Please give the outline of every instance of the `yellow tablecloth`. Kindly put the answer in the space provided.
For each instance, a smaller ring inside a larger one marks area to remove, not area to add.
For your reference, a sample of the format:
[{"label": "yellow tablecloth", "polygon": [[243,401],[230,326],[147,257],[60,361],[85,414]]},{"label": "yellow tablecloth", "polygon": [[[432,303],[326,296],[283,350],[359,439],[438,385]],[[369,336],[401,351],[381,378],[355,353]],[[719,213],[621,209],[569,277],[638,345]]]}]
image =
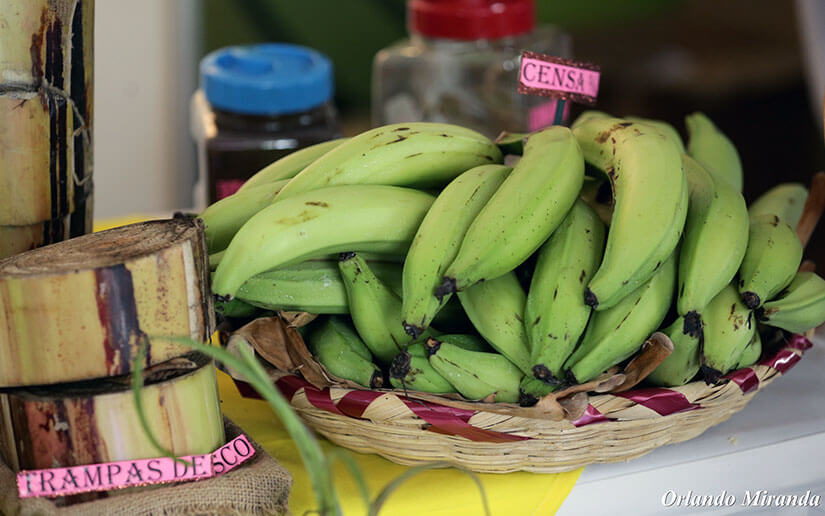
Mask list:
[{"label": "yellow tablecloth", "polygon": [[[266,402],[242,397],[229,376],[219,371],[218,379],[223,412],[257,441],[293,475],[294,481],[289,503],[292,514],[299,516],[316,507],[310,484],[298,451],[277,417]],[[441,469],[423,472],[405,483],[391,495],[380,514],[384,516],[459,516],[484,514],[477,485],[465,474],[453,469]],[[513,473],[507,474],[478,474],[486,493],[492,516],[547,516],[555,513],[572,488],[581,473],[581,469],[570,473],[552,474]],[[351,455],[362,470],[372,498],[388,483],[406,471],[407,467],[395,464],[378,456],[347,451],[321,438],[324,451],[340,450]],[[348,516],[365,514],[365,509],[356,484],[344,465],[339,462],[335,465],[334,477],[344,514]],[[146,219],[144,215],[97,222],[94,229],[100,230]]]},{"label": "yellow tablecloth", "polygon": [[[230,376],[218,371],[220,392],[223,412],[240,426],[288,469],[295,479],[289,503],[291,512],[297,516],[316,507],[307,475],[297,451],[285,430],[266,402],[241,397]],[[381,516],[431,515],[458,516],[483,514],[480,495],[475,483],[466,475],[453,469],[428,470],[408,481],[392,494],[381,512]],[[488,498],[491,511],[494,516],[551,515],[555,513],[574,485],[582,470],[559,474],[512,473],[508,474],[479,474]],[[389,482],[408,469],[377,456],[347,451],[355,460],[363,472],[373,498]],[[334,477],[345,515],[361,515],[366,513],[356,485],[343,464],[338,463],[335,468]],[[322,439],[322,446],[325,451],[344,449]]]}]

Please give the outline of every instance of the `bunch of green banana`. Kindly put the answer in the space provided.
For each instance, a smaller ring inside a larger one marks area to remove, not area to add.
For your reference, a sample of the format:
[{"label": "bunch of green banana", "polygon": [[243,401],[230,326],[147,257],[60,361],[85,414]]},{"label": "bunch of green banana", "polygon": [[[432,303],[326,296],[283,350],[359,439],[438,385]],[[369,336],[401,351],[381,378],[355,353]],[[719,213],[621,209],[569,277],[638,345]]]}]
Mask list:
[{"label": "bunch of green banana", "polygon": [[558,384],[562,377],[562,368],[585,329],[592,309],[584,303],[584,293],[588,282],[600,263],[603,249],[605,228],[594,211],[582,201],[578,200],[559,227],[539,251],[524,311],[524,322],[531,353],[531,372],[534,377],[549,384]]},{"label": "bunch of green banana", "polygon": [[694,337],[702,336],[701,313],[708,304],[735,276],[744,258],[748,243],[749,224],[746,203],[741,194],[727,183],[715,179],[698,162],[683,154],[683,161],[689,189],[689,205],[683,240],[680,251],[677,308],[678,313],[684,317],[684,332]]},{"label": "bunch of green banana", "polygon": [[[408,389],[438,394],[456,392],[455,388],[434,369],[427,358],[427,350],[423,342],[416,342],[411,344],[394,358],[389,369],[390,382],[393,387]],[[438,337],[439,341],[449,343],[470,351],[483,352],[489,351],[488,347],[484,341],[471,335],[455,334],[453,335],[442,335]]]},{"label": "bunch of green banana", "polygon": [[589,283],[585,296],[585,302],[596,310],[605,310],[615,306],[650,278],[659,267],[668,259],[679,242],[687,213],[688,201],[688,189],[678,145],[651,126],[614,118],[590,117],[576,124],[573,131],[580,144],[586,161],[605,173],[611,181],[615,203],[603,259],[599,268]]},{"label": "bunch of green banana", "polygon": [[746,306],[750,309],[756,309],[764,302],[771,299],[789,284],[795,276],[801,262],[803,251],[802,245],[795,230],[776,215],[758,215],[750,218],[750,225],[747,248],[739,272],[739,291]]},{"label": "bunch of green banana", "polygon": [[763,215],[774,215],[794,229],[800,221],[803,209],[808,196],[808,190],[804,185],[797,183],[783,183],[772,188],[755,200],[748,208],[748,212],[751,217],[757,217]]},{"label": "bunch of green banana", "polygon": [[458,293],[458,297],[466,313],[478,332],[493,348],[527,374],[532,374],[529,347],[523,317],[526,301],[526,295],[513,271],[493,279],[479,283]]},{"label": "bunch of green banana", "polygon": [[751,341],[756,330],[756,322],[751,311],[743,303],[734,285],[730,284],[723,289],[708,305],[703,314],[703,360],[702,371],[706,382],[714,383],[722,376],[737,366],[747,345]]},{"label": "bunch of green banana", "polygon": [[252,276],[278,267],[334,252],[361,251],[404,254],[409,246],[420,223],[435,198],[414,189],[376,185],[348,185],[329,187],[294,195],[286,199],[277,201],[259,212],[246,222],[232,240],[217,268],[212,283],[212,291],[220,296],[233,297],[241,285]]},{"label": "bunch of green banana", "polygon": [[418,122],[383,126],[363,132],[329,151],[298,173],[278,195],[279,200],[326,186],[352,184],[371,184],[405,186],[423,188],[443,186],[459,174],[478,165],[500,163],[503,157],[497,146],[486,137],[472,130],[450,124]]},{"label": "bunch of green banana", "polygon": [[277,194],[287,183],[290,179],[286,179],[267,183],[263,183],[222,199],[209,206],[199,217],[204,223],[207,248],[211,256],[212,255],[225,250],[236,233],[249,219],[264,208],[270,205]]},{"label": "bunch of green banana", "polygon": [[685,122],[689,136],[687,148],[687,153],[705,167],[716,180],[725,181],[738,191],[742,192],[743,182],[743,173],[740,157],[735,147],[728,137],[720,131],[712,121],[703,113],[697,112],[685,117]]},{"label": "bunch of green banana", "polygon": [[427,328],[435,315],[448,300],[452,294],[435,297],[434,290],[440,285],[443,273],[453,260],[468,228],[483,207],[509,174],[511,169],[502,165],[483,165],[471,169],[458,176],[440,193],[425,216],[411,244],[403,269],[403,310],[404,328],[411,335],[416,338]]},{"label": "bunch of green banana", "polygon": [[584,166],[580,149],[570,130],[561,126],[554,126],[528,135],[522,157],[508,176],[475,218],[467,230],[455,259],[444,273],[444,279],[436,294],[442,296],[457,291],[462,291],[481,281],[492,280],[513,270],[530,256],[555,230],[578,197],[584,177]]},{"label": "bunch of green banana", "polygon": [[809,329],[817,327],[825,322],[825,281],[820,276],[813,272],[798,272],[789,285],[773,299],[763,304],[762,308],[757,312],[758,318],[765,324],[795,333],[803,333]]},{"label": "bunch of green banana", "polygon": [[609,368],[619,363],[638,351],[647,337],[660,326],[668,311],[674,296],[677,271],[677,255],[675,251],[661,266],[648,281],[624,298],[616,305],[606,310],[593,313],[581,342],[565,363],[565,367],[577,383],[584,383],[594,378]]},{"label": "bunch of green banana", "polygon": [[426,343],[430,365],[464,397],[470,400],[481,400],[493,395],[496,402],[517,402],[519,398],[519,385],[523,375],[521,370],[500,354],[466,350],[457,345],[439,341],[430,337]]},{"label": "bunch of green banana", "polygon": [[383,377],[380,369],[373,363],[370,352],[358,336],[345,321],[334,316],[328,318],[313,329],[309,334],[307,339],[311,349],[322,365],[332,374],[340,378],[347,379],[367,388],[375,388],[383,386]]},{"label": "bunch of green banana", "polygon": [[243,184],[238,191],[243,191],[264,184],[292,178],[319,158],[349,139],[342,138],[319,143],[290,153],[260,170],[247,180]]},{"label": "bunch of green banana", "polygon": [[[236,298],[254,306],[272,310],[301,311],[316,314],[346,314],[350,313],[345,284],[342,280],[337,261],[307,261],[258,274],[248,279],[237,291]],[[370,270],[398,296],[401,292],[401,265],[396,263],[370,262]]]},{"label": "bunch of green banana", "polygon": [[646,377],[648,381],[658,386],[672,387],[684,385],[697,375],[701,365],[701,338],[683,332],[684,318],[680,316],[676,321],[666,328],[661,330],[665,334],[672,340],[674,351]]},{"label": "bunch of green banana", "polygon": [[355,253],[342,253],[339,263],[339,269],[346,289],[349,308],[355,327],[369,349],[382,363],[390,363],[397,354],[405,349],[412,339],[404,330],[402,323],[402,300],[388,288],[374,273],[365,260]]}]

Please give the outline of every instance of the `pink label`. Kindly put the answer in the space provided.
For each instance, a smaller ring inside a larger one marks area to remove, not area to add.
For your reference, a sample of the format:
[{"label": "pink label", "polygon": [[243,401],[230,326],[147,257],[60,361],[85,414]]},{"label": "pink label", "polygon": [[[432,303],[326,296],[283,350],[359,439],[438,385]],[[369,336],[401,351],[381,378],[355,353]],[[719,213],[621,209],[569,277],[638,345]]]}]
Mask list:
[{"label": "pink label", "polygon": [[62,496],[86,492],[108,490],[153,484],[205,479],[221,475],[233,469],[253,456],[256,452],[243,433],[211,454],[180,457],[186,464],[180,463],[169,457],[116,462],[61,468],[22,471],[17,474],[18,493],[21,498]]},{"label": "pink label", "polygon": [[527,94],[539,95],[563,99],[591,105],[595,103],[599,87],[600,72],[597,66],[587,63],[574,61],[526,51],[522,55],[519,76],[519,92]]},{"label": "pink label", "polygon": [[215,185],[216,189],[216,193],[218,200],[228,197],[232,195],[238,191],[245,181],[238,179],[230,179],[228,180],[218,180]]}]

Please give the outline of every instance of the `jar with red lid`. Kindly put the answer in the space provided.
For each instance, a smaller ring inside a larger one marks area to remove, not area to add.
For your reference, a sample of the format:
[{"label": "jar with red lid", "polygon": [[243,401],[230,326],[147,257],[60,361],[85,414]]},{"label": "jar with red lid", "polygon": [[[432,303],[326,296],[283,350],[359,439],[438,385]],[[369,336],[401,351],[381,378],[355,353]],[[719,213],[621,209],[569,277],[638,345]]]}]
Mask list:
[{"label": "jar with red lid", "polygon": [[518,94],[517,90],[520,55],[525,50],[563,57],[570,57],[572,50],[569,36],[553,26],[536,26],[535,0],[407,0],[407,23],[410,37],[378,52],[374,58],[372,84],[372,125],[417,121],[448,122],[471,128],[493,137],[503,130],[518,132],[533,130],[551,124],[555,112],[555,102],[545,98]]}]

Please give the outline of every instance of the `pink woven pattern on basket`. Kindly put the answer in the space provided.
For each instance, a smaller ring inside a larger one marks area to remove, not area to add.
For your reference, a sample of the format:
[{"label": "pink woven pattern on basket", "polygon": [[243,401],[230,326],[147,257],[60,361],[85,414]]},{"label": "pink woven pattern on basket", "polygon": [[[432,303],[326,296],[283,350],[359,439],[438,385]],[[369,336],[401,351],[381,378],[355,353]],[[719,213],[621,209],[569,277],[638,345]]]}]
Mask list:
[{"label": "pink woven pattern on basket", "polygon": [[[502,442],[526,440],[531,438],[482,429],[469,424],[469,420],[476,412],[468,410],[444,406],[421,400],[416,400],[399,395],[396,397],[403,402],[410,411],[430,425],[429,430],[448,435],[455,435],[479,442]],[[302,389],[307,399],[314,407],[334,413],[360,419],[371,403],[386,394],[381,392],[352,390],[346,393],[336,404],[332,400],[329,389],[319,390],[298,376],[284,376],[275,383],[290,401],[298,391]]]},{"label": "pink woven pattern on basket", "polygon": [[[531,440],[536,437],[506,431],[498,431],[476,426],[470,420],[475,416],[483,417],[497,411],[495,405],[477,403],[479,410],[451,407],[390,391],[354,390],[335,388],[318,389],[297,375],[287,375],[275,383],[295,407],[317,409],[342,418],[376,422],[373,415],[367,413],[374,402],[384,407],[382,414],[386,414],[386,403],[395,403],[395,419],[413,418],[422,422],[420,428],[436,433],[461,437],[479,443],[499,443]],[[583,416],[574,421],[556,422],[571,428],[578,428],[599,423],[616,422],[674,415],[707,408],[705,404],[713,401],[704,394],[697,395],[697,385],[700,391],[726,392],[724,383],[703,388],[703,381],[677,388],[641,388],[622,393],[597,395],[592,398]],[[802,353],[813,345],[802,335],[794,335],[784,346],[758,364],[732,372],[723,378],[737,386],[744,405],[746,396],[761,388],[760,377],[766,384],[775,376],[785,373],[801,359]],[[245,383],[236,381],[242,394],[249,397],[258,397]],[[641,408],[642,412],[635,411],[635,407]]]}]

